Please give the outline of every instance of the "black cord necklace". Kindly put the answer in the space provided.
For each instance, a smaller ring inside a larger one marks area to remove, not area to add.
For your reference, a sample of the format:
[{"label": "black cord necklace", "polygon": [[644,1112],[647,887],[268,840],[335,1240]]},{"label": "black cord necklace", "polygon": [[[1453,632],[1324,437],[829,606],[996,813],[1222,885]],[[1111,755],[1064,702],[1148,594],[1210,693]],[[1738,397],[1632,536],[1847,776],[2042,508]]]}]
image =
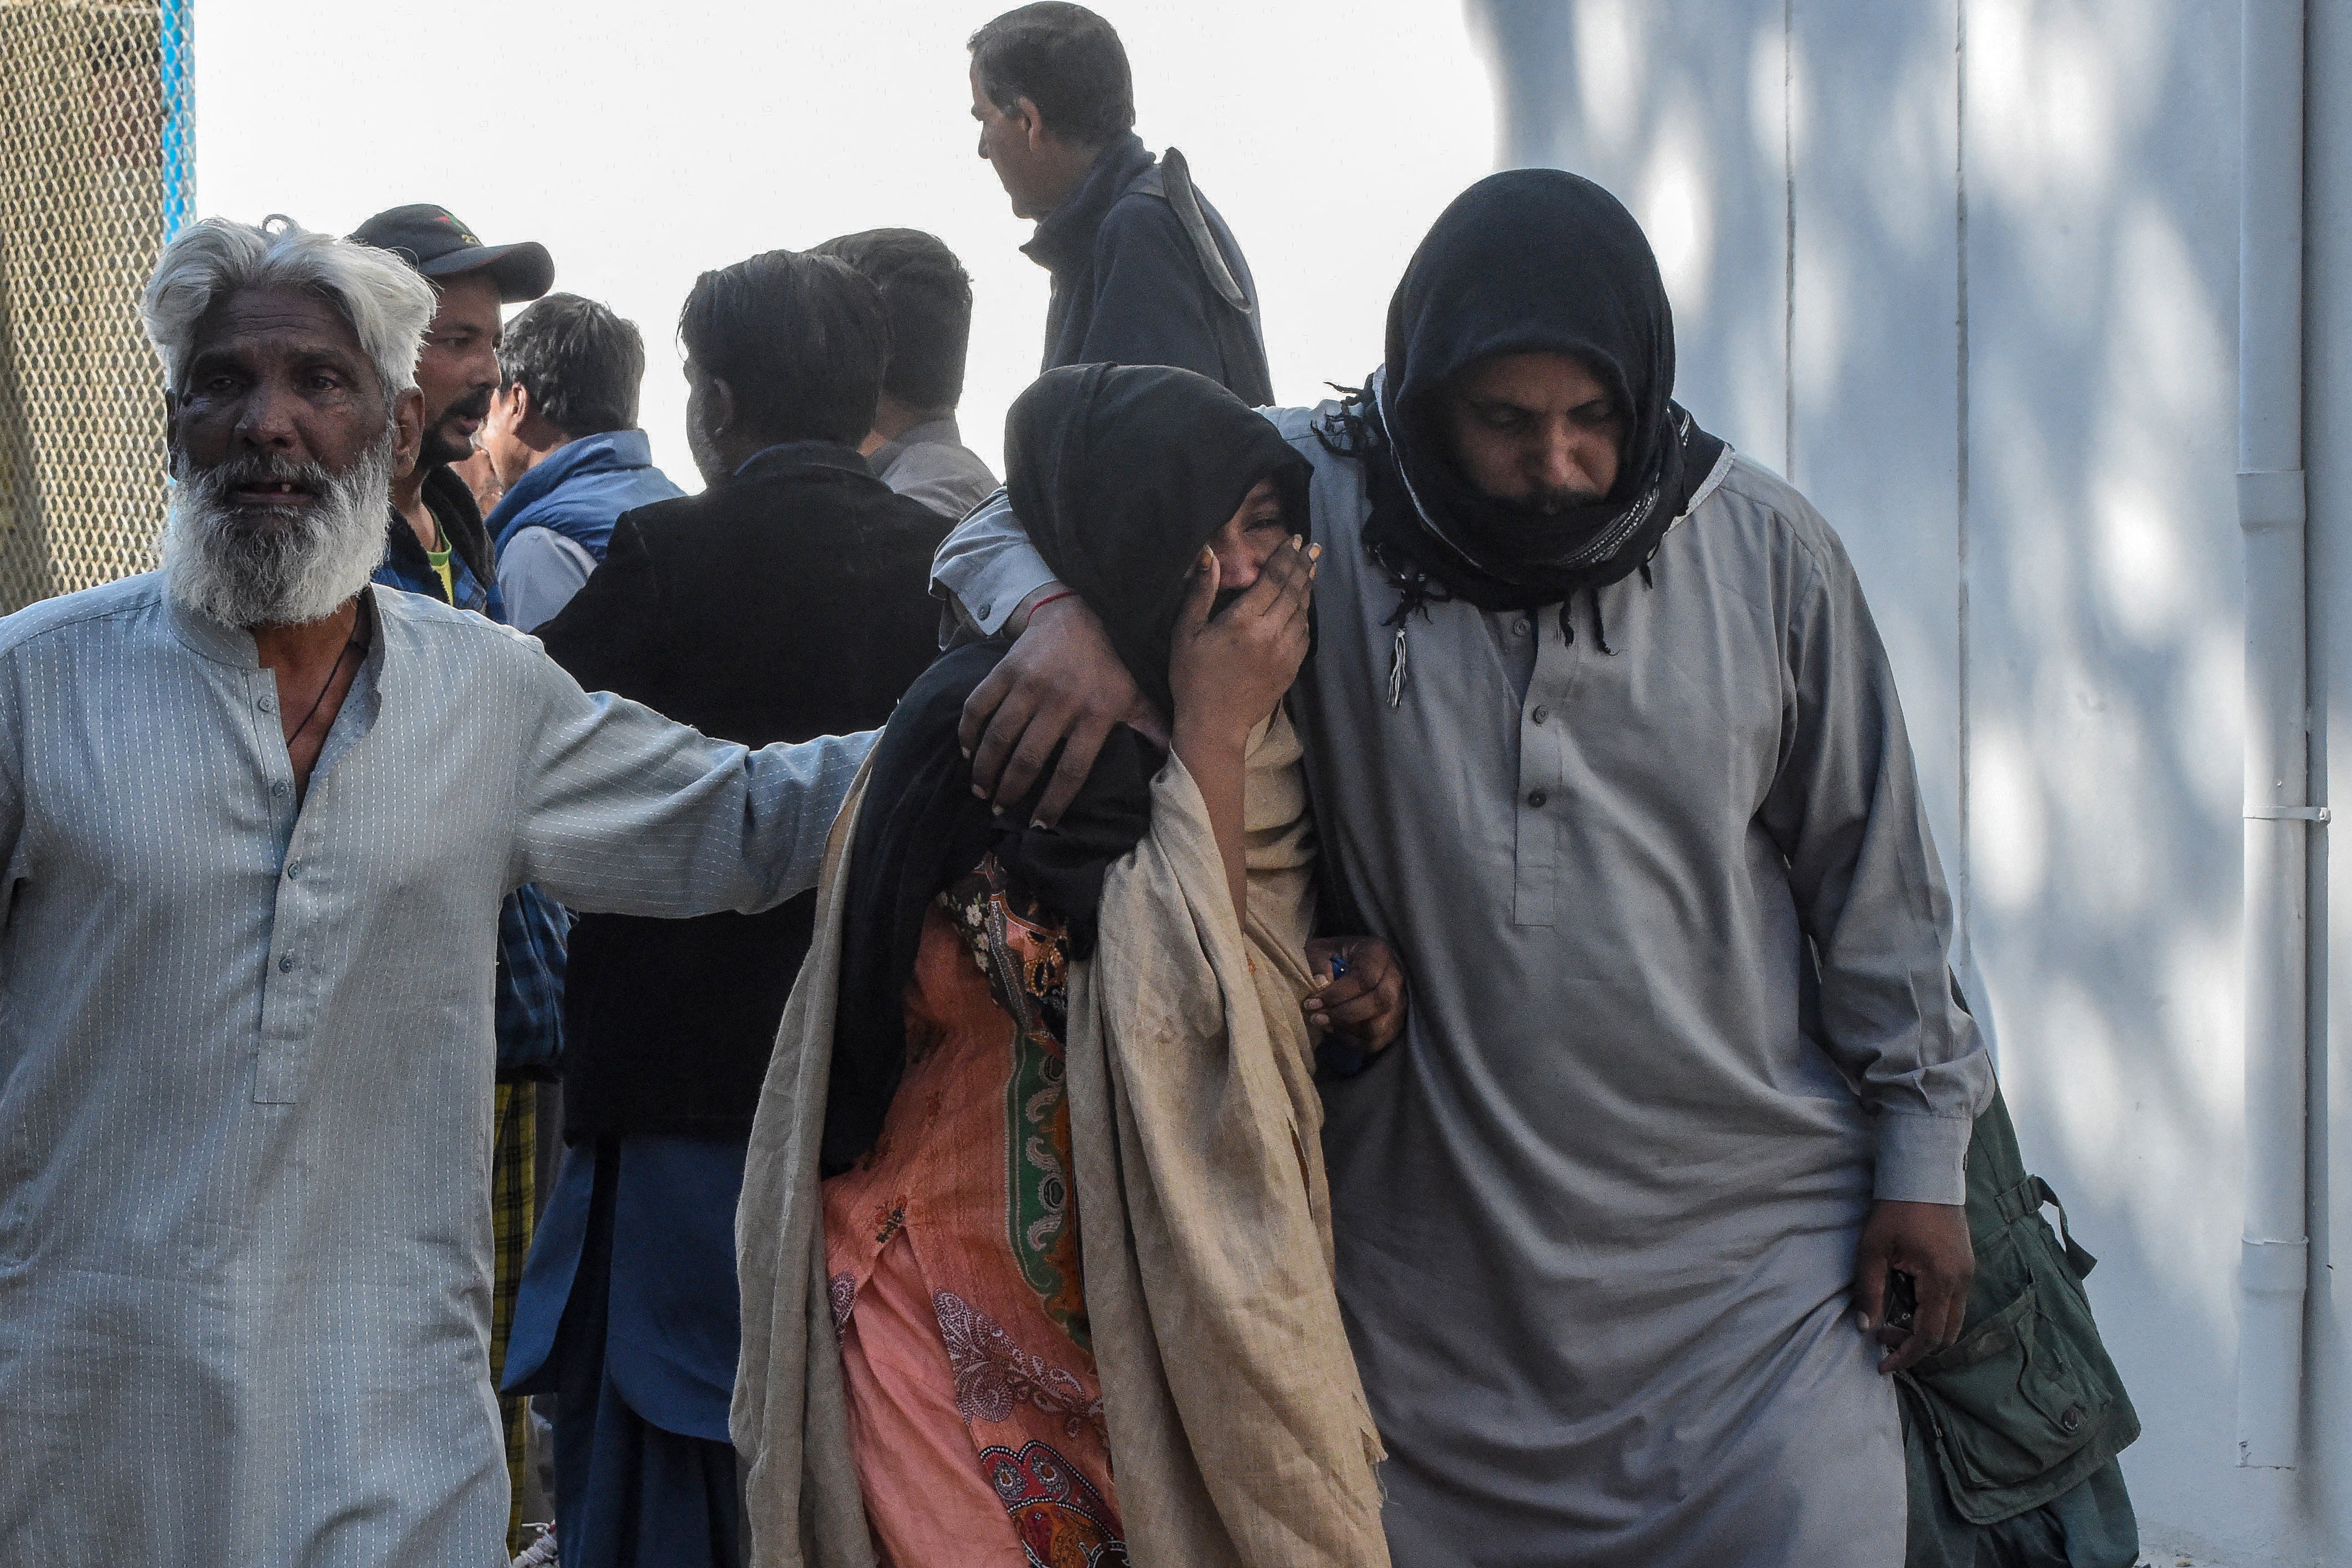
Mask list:
[{"label": "black cord necklace", "polygon": [[363,647],[365,639],[364,619],[355,627],[353,635],[339,654],[312,703],[295,729],[288,735],[287,741],[289,751],[314,717],[339,675],[344,661],[353,650]]}]

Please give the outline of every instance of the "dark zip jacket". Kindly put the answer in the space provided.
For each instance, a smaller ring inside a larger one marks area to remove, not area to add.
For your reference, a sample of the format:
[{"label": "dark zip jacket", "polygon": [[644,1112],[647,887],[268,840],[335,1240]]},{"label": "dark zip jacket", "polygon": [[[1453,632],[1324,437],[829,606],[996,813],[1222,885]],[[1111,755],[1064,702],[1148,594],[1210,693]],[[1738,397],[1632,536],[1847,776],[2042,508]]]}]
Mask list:
[{"label": "dark zip jacket", "polygon": [[413,530],[396,510],[388,509],[386,558],[373,576],[375,582],[474,611],[503,623],[505,615],[497,583],[495,550],[472,494],[463,478],[445,465],[429,469],[421,487],[421,499],[431,514],[450,553],[455,594],[446,591]]},{"label": "dark zip jacket", "polygon": [[1255,407],[1273,400],[1255,287],[1244,256],[1226,223],[1203,198],[1199,211],[1230,275],[1246,298],[1246,309],[1237,308],[1220,294],[1171,197],[1162,163],[1131,131],[1102,152],[1077,189],[1041,222],[1023,252],[1048,270],[1053,279],[1042,370],[1094,362],[1174,365],[1212,377]]}]

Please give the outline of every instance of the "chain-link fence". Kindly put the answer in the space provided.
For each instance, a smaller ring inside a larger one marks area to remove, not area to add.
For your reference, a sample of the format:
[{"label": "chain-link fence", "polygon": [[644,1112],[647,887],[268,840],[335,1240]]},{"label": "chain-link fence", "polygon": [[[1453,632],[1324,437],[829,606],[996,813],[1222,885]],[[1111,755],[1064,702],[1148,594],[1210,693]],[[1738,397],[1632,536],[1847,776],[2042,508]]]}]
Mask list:
[{"label": "chain-link fence", "polygon": [[0,612],[152,568],[164,503],[163,377],[139,328],[135,302],[170,227],[185,220],[189,189],[188,0],[0,0]]}]

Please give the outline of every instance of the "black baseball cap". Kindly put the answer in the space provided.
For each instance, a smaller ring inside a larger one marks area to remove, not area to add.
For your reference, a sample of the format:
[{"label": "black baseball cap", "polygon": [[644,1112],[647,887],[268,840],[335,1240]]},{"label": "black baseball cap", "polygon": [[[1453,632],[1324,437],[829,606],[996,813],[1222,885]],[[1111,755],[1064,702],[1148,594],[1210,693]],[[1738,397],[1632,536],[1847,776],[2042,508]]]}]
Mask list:
[{"label": "black baseball cap", "polygon": [[534,300],[548,293],[555,277],[552,259],[544,246],[533,241],[488,246],[446,208],[426,203],[395,207],[369,218],[348,237],[394,253],[430,280],[487,271],[499,286],[502,304]]}]

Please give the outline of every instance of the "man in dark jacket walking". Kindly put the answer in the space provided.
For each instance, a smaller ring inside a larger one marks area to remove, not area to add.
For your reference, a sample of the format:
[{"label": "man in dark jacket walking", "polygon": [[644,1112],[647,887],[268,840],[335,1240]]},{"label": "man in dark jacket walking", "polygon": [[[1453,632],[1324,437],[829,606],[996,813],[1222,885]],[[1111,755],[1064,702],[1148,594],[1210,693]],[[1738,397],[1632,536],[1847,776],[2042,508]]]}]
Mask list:
[{"label": "man in dark jacket walking", "polygon": [[1051,273],[1052,285],[1043,369],[1092,362],[1174,365],[1210,376],[1255,406],[1270,404],[1272,394],[1255,286],[1240,247],[1223,219],[1194,189],[1183,156],[1173,149],[1156,159],[1136,134],[1131,76],[1124,47],[1108,21],[1078,5],[1040,0],[991,20],[971,37],[972,114],[981,126],[979,154],[994,167],[1019,216],[1038,220],[1034,235],[1023,251]]},{"label": "man in dark jacket walking", "polygon": [[[813,894],[762,915],[669,920],[584,915],[573,928],[565,1009],[564,1157],[527,1271],[508,1367],[510,1390],[558,1394],[555,1447],[558,1533],[566,1564],[733,1568],[740,1535],[729,1413],[740,1332],[732,1226],[751,1127],[775,1032],[812,933]],[[884,486],[856,448],[872,427],[889,340],[884,300],[873,284],[833,257],[776,251],[701,276],[682,311],[690,445],[709,489],[625,513],[614,527],[604,563],[540,634],[549,653],[588,687],[634,698],[715,737],[748,744],[877,727],[936,652],[929,562],[949,520]]]}]

